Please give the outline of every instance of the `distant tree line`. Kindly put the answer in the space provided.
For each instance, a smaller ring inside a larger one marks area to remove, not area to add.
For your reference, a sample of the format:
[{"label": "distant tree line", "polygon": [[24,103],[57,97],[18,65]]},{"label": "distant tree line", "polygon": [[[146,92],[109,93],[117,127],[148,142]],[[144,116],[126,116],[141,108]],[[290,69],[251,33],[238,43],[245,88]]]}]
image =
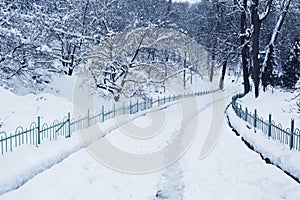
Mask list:
[{"label": "distant tree line", "polygon": [[[51,80],[52,73],[61,73],[71,77],[79,64],[86,60],[92,51],[115,35],[123,31],[131,30],[141,27],[157,27],[166,28],[178,31],[192,38],[204,47],[211,54],[207,74],[210,80],[214,78],[215,71],[221,69],[220,88],[223,88],[223,83],[227,68],[243,73],[244,85],[244,92],[248,93],[253,81],[255,96],[259,96],[259,88],[276,87],[276,86],[294,89],[299,78],[300,4],[299,0],[203,0],[196,4],[180,3],[173,2],[171,0],[35,0],[1,0],[0,5],[0,84],[10,87],[17,83],[35,89],[40,89]],[[149,53],[155,51],[152,55],[157,57],[157,52],[150,48],[139,52],[154,60]],[[173,53],[168,53],[164,55],[170,57]],[[179,59],[180,64],[185,63]],[[142,61],[142,55],[138,58]],[[170,66],[175,66],[173,62]],[[162,59],[161,55],[157,58]]]}]

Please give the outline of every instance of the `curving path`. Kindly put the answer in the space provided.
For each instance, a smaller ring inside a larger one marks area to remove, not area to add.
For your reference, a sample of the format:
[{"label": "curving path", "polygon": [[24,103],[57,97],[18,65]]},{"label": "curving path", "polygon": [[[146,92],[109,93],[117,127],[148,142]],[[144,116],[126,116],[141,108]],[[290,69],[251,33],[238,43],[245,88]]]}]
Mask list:
[{"label": "curving path", "polygon": [[[195,200],[204,199],[298,199],[300,192],[300,185],[276,167],[266,164],[259,155],[247,148],[240,139],[233,134],[223,114],[226,105],[230,100],[230,92],[226,92],[228,98],[218,95],[212,99],[208,97],[197,97],[198,107],[191,108],[191,112],[182,119],[179,104],[174,104],[163,110],[154,111],[157,116],[166,115],[166,120],[164,126],[167,131],[163,131],[158,135],[147,140],[136,141],[124,134],[118,129],[114,130],[107,135],[107,139],[125,151],[142,153],[148,153],[162,149],[175,140],[177,145],[185,144],[185,136],[178,140],[173,138],[177,135],[188,134],[195,129],[191,124],[197,123],[196,135],[188,149],[182,157],[167,167],[150,173],[133,174],[114,170],[99,162],[85,149],[76,152],[60,163],[38,175],[18,189],[0,196],[0,200],[5,199],[110,199],[136,199],[140,200],[147,199],[179,199]],[[136,125],[145,126],[151,124],[151,115],[147,114],[132,120]],[[175,149],[171,149],[163,158],[167,160]],[[189,105],[193,99],[186,99],[182,104]],[[181,129],[176,124],[182,121],[185,127]],[[213,131],[219,128],[221,131]],[[212,134],[207,137],[207,133]]]}]

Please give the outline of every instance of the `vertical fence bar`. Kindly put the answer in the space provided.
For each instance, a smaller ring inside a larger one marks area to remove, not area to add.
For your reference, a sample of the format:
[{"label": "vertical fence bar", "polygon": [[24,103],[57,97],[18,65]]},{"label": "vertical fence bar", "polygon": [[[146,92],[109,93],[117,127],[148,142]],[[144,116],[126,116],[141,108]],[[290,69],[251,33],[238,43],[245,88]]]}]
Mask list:
[{"label": "vertical fence bar", "polygon": [[17,137],[14,137],[15,147],[17,147]]},{"label": "vertical fence bar", "polygon": [[104,118],[105,112],[104,114],[105,110],[105,109],[103,105],[102,106],[102,122],[104,122]]},{"label": "vertical fence bar", "polygon": [[114,119],[116,115],[116,111],[115,104],[113,104],[113,113],[114,117],[113,115]]},{"label": "vertical fence bar", "polygon": [[242,118],[242,104],[241,106],[240,104],[239,109],[240,118]]},{"label": "vertical fence bar", "polygon": [[247,121],[248,117],[248,110],[246,106],[245,111],[245,120],[247,123],[248,119]]},{"label": "vertical fence bar", "polygon": [[[22,144],[24,144],[24,132],[22,135]],[[43,133],[42,135],[42,141],[43,139]],[[26,135],[27,133],[27,128],[26,130]]]},{"label": "vertical fence bar", "polygon": [[68,135],[66,136],[67,138],[71,136],[71,121],[70,112],[68,112]]},{"label": "vertical fence bar", "polygon": [[2,135],[0,139],[1,141],[1,154],[3,155],[4,154],[3,147],[3,137]]},{"label": "vertical fence bar", "polygon": [[138,98],[136,102],[137,110],[135,113],[139,111],[139,103]]},{"label": "vertical fence bar", "polygon": [[[2,156],[4,153],[3,140],[3,136],[1,136],[1,152]],[[6,138],[6,140],[7,140],[7,139]]]},{"label": "vertical fence bar", "polygon": [[132,100],[130,100],[129,111],[130,114],[132,114]]},{"label": "vertical fence bar", "polygon": [[12,153],[12,145],[13,147],[12,142],[12,134],[10,132],[10,150]]},{"label": "vertical fence bar", "polygon": [[271,137],[271,131],[272,121],[272,117],[270,112],[269,116],[269,120],[268,129],[268,137]]},{"label": "vertical fence bar", "polygon": [[158,95],[157,99],[158,105],[159,107],[159,102],[160,100]]},{"label": "vertical fence bar", "polygon": [[37,139],[37,145],[40,145],[41,141],[40,138],[41,140],[40,135],[41,131],[40,130],[40,116],[38,116],[37,121],[37,132],[38,130]]},{"label": "vertical fence bar", "polygon": [[88,108],[87,115],[87,127],[90,127],[90,110]]},{"label": "vertical fence bar", "polygon": [[291,125],[290,140],[290,146],[289,144],[291,150],[293,147],[293,140],[294,126],[294,120],[292,117],[291,121]]},{"label": "vertical fence bar", "polygon": [[257,126],[257,110],[255,108],[254,115],[254,128],[258,127]]}]

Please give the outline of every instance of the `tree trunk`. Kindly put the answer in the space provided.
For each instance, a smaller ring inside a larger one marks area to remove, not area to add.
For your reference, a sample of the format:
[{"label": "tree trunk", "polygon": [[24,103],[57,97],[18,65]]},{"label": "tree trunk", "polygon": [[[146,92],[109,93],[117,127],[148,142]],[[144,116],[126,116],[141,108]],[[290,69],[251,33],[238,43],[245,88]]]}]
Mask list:
[{"label": "tree trunk", "polygon": [[262,76],[261,78],[263,89],[264,93],[265,92],[268,85],[271,84],[273,86],[274,86],[272,78],[272,74],[274,62],[274,54],[273,45],[270,45],[268,51],[270,52],[267,60],[266,63],[265,71],[262,72]]},{"label": "tree trunk", "polygon": [[213,41],[212,57],[211,67],[210,70],[210,74],[209,81],[211,82],[213,81],[214,73],[215,64],[216,54],[215,56],[216,52],[215,54],[216,48],[216,36],[214,36]]},{"label": "tree trunk", "polygon": [[193,82],[193,73],[191,69],[190,71],[190,83],[192,86]]},{"label": "tree trunk", "polygon": [[227,63],[228,59],[226,58],[223,63],[222,68],[222,73],[220,78],[219,87],[220,90],[223,90],[224,86],[224,81],[227,67]]},{"label": "tree trunk", "polygon": [[68,72],[68,76],[72,76],[73,72],[73,68],[71,67],[69,67]]},{"label": "tree trunk", "polygon": [[253,27],[252,44],[253,64],[253,77],[255,93],[255,97],[256,99],[259,95],[260,74],[259,52],[259,39],[261,24],[258,13],[258,1],[260,0],[253,0],[253,2],[251,6],[251,18]]},{"label": "tree trunk", "polygon": [[249,93],[250,89],[249,74],[249,61],[248,63],[249,57],[249,47],[248,45],[249,41],[248,41],[249,39],[246,34],[247,18],[246,18],[247,0],[243,0],[243,6],[244,10],[241,14],[240,28],[241,34],[242,55],[242,64],[243,72],[244,90],[244,94],[245,94]]}]

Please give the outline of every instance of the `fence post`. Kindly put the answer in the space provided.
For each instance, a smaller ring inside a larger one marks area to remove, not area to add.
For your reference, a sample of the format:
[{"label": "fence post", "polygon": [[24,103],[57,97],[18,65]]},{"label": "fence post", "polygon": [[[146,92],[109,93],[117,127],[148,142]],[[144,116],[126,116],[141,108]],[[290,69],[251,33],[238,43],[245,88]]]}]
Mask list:
[{"label": "fence post", "polygon": [[165,104],[165,95],[163,99],[163,104]]},{"label": "fence post", "polygon": [[132,114],[132,100],[130,100],[129,111],[130,114]]},{"label": "fence post", "polygon": [[270,112],[269,116],[269,120],[268,131],[268,137],[271,137],[271,133],[272,121],[272,117]]},{"label": "fence post", "polygon": [[240,104],[239,109],[240,118],[242,118],[242,104],[241,106]]},{"label": "fence post", "polygon": [[246,106],[245,111],[245,120],[247,123],[248,115],[248,110]]},{"label": "fence post", "polygon": [[89,121],[90,117],[90,110],[88,108],[87,115],[87,127],[90,127],[90,119]]},{"label": "fence post", "polygon": [[113,116],[115,119],[116,113],[115,104],[113,104],[113,112],[114,116]]},{"label": "fence post", "polygon": [[41,141],[40,132],[41,134],[40,125],[40,116],[38,116],[37,121],[37,127],[38,131],[37,138],[37,144],[40,145]]},{"label": "fence post", "polygon": [[138,98],[136,102],[137,108],[137,113],[139,110],[139,105]]},{"label": "fence post", "polygon": [[171,102],[171,98],[169,94],[169,102]]},{"label": "fence post", "polygon": [[71,124],[70,119],[71,121],[70,112],[68,112],[68,135],[66,136],[67,138],[71,136]]},{"label": "fence post", "polygon": [[258,127],[257,126],[257,110],[255,108],[254,115],[254,128]]},{"label": "fence post", "polygon": [[102,106],[102,120],[100,121],[104,122],[104,115],[105,109],[103,105]]},{"label": "fence post", "polygon": [[157,99],[158,105],[159,107],[159,100],[160,102],[159,96],[157,97],[158,101]]},{"label": "fence post", "polygon": [[150,101],[150,108],[152,108],[153,104],[152,106],[153,102],[153,98],[151,96]]},{"label": "fence post", "polygon": [[290,149],[294,148],[293,147],[293,140],[294,126],[294,120],[292,117],[291,122],[291,126],[290,139]]}]

